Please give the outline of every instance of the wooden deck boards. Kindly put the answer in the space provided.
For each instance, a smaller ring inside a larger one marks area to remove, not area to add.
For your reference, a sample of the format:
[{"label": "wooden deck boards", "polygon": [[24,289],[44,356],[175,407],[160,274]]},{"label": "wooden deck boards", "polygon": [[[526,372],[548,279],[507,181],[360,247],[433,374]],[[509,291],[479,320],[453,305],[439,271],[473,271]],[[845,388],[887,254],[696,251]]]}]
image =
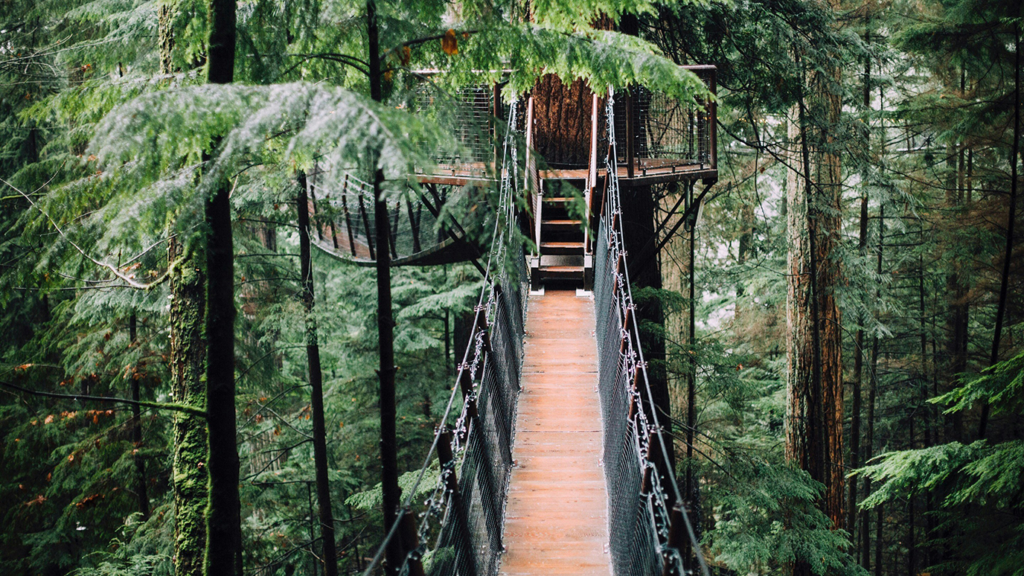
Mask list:
[{"label": "wooden deck boards", "polygon": [[512,470],[505,524],[504,541],[507,550],[502,559],[501,574],[509,576],[534,575],[611,575],[610,556],[605,552],[608,537],[606,484],[600,462],[602,447],[601,418],[597,389],[597,353],[594,326],[593,302],[570,291],[550,291],[540,297],[531,297],[528,321],[523,374],[523,390],[519,398],[515,446],[512,454],[518,465]]}]

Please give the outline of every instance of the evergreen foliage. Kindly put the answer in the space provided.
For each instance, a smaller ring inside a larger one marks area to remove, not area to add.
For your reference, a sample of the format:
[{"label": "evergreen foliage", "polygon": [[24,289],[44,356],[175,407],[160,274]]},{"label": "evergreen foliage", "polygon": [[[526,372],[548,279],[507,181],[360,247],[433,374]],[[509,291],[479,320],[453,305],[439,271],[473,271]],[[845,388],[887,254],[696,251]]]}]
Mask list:
[{"label": "evergreen foliage", "polygon": [[[658,257],[664,289],[635,289],[637,304],[661,303],[667,320],[641,329],[665,338],[674,417],[669,423],[681,478],[696,478],[688,501],[710,563],[717,574],[783,574],[802,562],[815,574],[1024,575],[1021,415],[1024,410],[1024,295],[1019,240],[1004,250],[1014,169],[1017,54],[1022,16],[1016,3],[952,0],[889,4],[822,1],[474,0],[458,3],[423,0],[378,2],[384,100],[370,99],[365,4],[343,0],[257,0],[238,4],[235,84],[205,85],[209,6],[202,0],[9,0],[0,14],[0,382],[57,398],[0,387],[0,567],[5,574],[175,574],[173,410],[169,280],[176,271],[193,272],[205,246],[204,203],[225,181],[230,183],[235,248],[237,413],[245,567],[268,575],[318,572],[312,428],[294,203],[296,175],[319,171],[325,189],[384,170],[386,199],[417,202],[422,191],[412,174],[467,151],[449,135],[458,117],[453,91],[500,81],[506,102],[527,92],[546,74],[585,81],[598,94],[635,83],[689,102],[705,95],[702,82],[676,64],[716,64],[720,179],[711,190],[695,233],[696,271],[688,269],[685,227]],[[838,119],[807,107],[810,144],[842,157],[841,206],[815,208],[842,218],[834,256],[842,277],[834,295],[842,315],[847,460],[837,463],[853,486],[849,524],[835,527],[822,511],[823,485],[785,459],[787,293],[786,178],[801,149],[790,133],[811,74],[842,69],[824,85],[843,103]],[[311,259],[323,373],[329,474],[341,574],[357,573],[382,539],[375,272],[314,252]],[[408,490],[448,398],[481,277],[471,264],[393,269],[400,487]],[[493,190],[453,189],[441,216],[461,223],[476,245],[487,246],[495,205]],[[679,188],[654,187],[667,229]],[[136,384],[143,404],[137,421],[129,404],[89,401],[75,395],[129,399]],[[638,18],[638,36],[602,29],[625,18]],[[696,421],[686,421],[686,382],[694,376]],[[989,362],[999,314],[1006,317],[995,364]],[[989,433],[976,438],[983,404],[991,408]],[[441,104],[428,111],[416,107],[424,91]],[[140,482],[145,484],[150,515],[139,513]],[[189,465],[204,466],[205,447],[197,446]],[[1005,307],[997,298],[1002,281],[1010,286]],[[692,305],[697,338],[686,335]],[[695,302],[685,288],[695,272]],[[182,249],[168,260],[171,241]]]}]

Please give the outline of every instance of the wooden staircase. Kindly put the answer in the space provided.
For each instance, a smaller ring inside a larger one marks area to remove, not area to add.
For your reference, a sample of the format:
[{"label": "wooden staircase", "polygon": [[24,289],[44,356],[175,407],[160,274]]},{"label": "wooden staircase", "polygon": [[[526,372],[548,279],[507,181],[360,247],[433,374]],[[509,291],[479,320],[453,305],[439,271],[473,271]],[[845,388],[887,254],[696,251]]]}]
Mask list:
[{"label": "wooden staircase", "polygon": [[539,205],[537,209],[537,243],[539,251],[531,260],[531,287],[536,290],[546,285],[556,285],[566,287],[588,288],[588,273],[592,274],[592,260],[587,250],[587,236],[584,222],[574,218],[569,208],[574,199],[566,188],[572,187],[578,190],[584,186],[584,181],[545,179]]}]

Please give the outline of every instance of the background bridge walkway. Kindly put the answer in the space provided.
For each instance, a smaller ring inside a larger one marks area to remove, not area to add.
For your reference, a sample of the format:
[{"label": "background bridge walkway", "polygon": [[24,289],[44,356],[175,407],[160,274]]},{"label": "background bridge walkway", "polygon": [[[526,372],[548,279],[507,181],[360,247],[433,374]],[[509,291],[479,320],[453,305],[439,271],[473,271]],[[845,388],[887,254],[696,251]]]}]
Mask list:
[{"label": "background bridge walkway", "polygon": [[524,363],[513,454],[516,464],[512,471],[505,518],[504,541],[507,551],[501,560],[501,574],[510,576],[529,575],[611,575],[611,565],[606,546],[609,541],[606,484],[600,461],[602,454],[601,410],[599,402],[597,345],[593,332],[595,324],[593,298],[577,297],[574,291],[549,291],[543,296],[530,296],[524,351]]}]

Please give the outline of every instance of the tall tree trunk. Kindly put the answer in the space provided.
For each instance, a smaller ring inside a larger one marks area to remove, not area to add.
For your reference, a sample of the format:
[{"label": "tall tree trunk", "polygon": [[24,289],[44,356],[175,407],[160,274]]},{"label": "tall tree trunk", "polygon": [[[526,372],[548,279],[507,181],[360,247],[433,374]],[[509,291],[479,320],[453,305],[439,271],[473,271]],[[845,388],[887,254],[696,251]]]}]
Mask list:
[{"label": "tall tree trunk", "polygon": [[[948,388],[957,387],[959,375],[965,372],[967,367],[969,316],[969,305],[967,301],[968,289],[966,285],[966,274],[961,268],[966,264],[956,256],[952,264],[954,268],[952,272],[947,278],[947,291],[949,304],[947,354],[949,359],[947,364]],[[956,146],[950,146],[947,155],[947,164],[953,171],[947,183],[946,196],[946,206],[951,212],[950,221],[955,222],[964,208],[963,190],[959,185],[961,178],[957,161]],[[952,431],[952,438],[956,441],[964,441],[962,413],[958,411],[948,415],[948,424]],[[959,242],[955,235],[951,241]]]},{"label": "tall tree trunk", "polygon": [[[907,547],[908,551],[907,566],[907,572],[908,576],[916,576],[917,555],[916,540],[916,521],[915,506],[916,494],[912,491],[908,498]],[[913,413],[908,420],[909,428],[909,448],[913,451],[916,447],[915,436],[914,415]]]},{"label": "tall tree trunk", "polygon": [[[841,320],[834,293],[841,272],[833,253],[839,230],[841,187],[839,158],[833,153],[832,128],[839,121],[840,99],[829,91],[829,84],[838,81],[838,71],[834,69],[832,77],[817,73],[811,76],[812,98],[810,112],[802,95],[797,107],[798,127],[791,128],[792,140],[798,140],[801,153],[787,179],[788,277],[787,318],[787,383],[786,456],[825,486],[820,507],[837,528],[844,526],[844,490],[842,436]],[[810,565],[799,561],[794,567],[794,574],[810,574]],[[827,125],[811,127],[809,120],[812,111],[814,118],[824,118]]]},{"label": "tall tree trunk", "polygon": [[302,299],[306,314],[306,347],[311,393],[311,406],[313,425],[313,440],[317,496],[322,546],[322,559],[325,576],[337,576],[337,556],[331,494],[328,473],[322,375],[318,341],[318,329],[314,314],[315,292],[312,270],[309,231],[309,204],[306,192],[306,174],[299,174],[300,190],[296,199],[299,231],[302,292]]},{"label": "tall tree trunk", "polygon": [[[863,450],[863,457],[865,462],[872,458],[875,427],[875,412],[878,393],[878,378],[877,369],[879,349],[879,337],[873,335],[869,369],[870,381],[870,386],[867,410],[867,433]],[[885,222],[884,204],[879,207],[879,226],[876,274],[881,275],[883,267],[883,254]],[[871,549],[868,517],[864,516],[862,524],[862,536],[863,550],[862,564],[866,570],[870,565],[870,549]],[[870,481],[865,480],[865,492],[870,494]],[[880,286],[875,293],[876,300],[881,298]],[[880,543],[876,539],[876,547]]]},{"label": "tall tree trunk", "polygon": [[[850,446],[850,469],[857,469],[860,465],[860,438],[862,398],[864,329],[860,320],[855,338],[853,380],[851,393],[852,403]],[[868,204],[867,171],[862,177],[858,246],[859,254],[863,257],[866,251],[868,220]],[[858,476],[849,479],[847,508],[848,512],[847,531],[853,538],[856,533],[856,525],[859,514],[857,506],[857,498]],[[870,94],[871,60],[869,55],[866,59],[863,80],[863,104],[865,111],[871,108]],[[870,44],[870,20],[865,30],[865,44]],[[870,131],[865,141],[865,152],[870,158]]]},{"label": "tall tree trunk", "polygon": [[[686,375],[687,404],[686,453],[687,458],[684,496],[690,516],[694,521],[694,531],[698,541],[702,535],[702,528],[700,508],[699,487],[694,475],[694,447],[696,423],[696,378],[697,364],[696,359],[695,300],[695,226],[690,226],[688,232],[687,278],[688,292]],[[691,570],[694,565],[694,556],[691,551],[687,550],[684,557],[685,562],[684,567]],[[687,204],[688,208],[693,201],[693,182],[686,184]]]},{"label": "tall tree trunk", "polygon": [[[233,245],[229,182],[220,182],[205,208],[207,235],[206,239],[207,303],[206,333],[208,344],[206,369],[209,459],[207,464],[210,478],[209,504],[207,511],[207,537],[206,576],[242,576],[241,514],[239,496],[239,461],[236,438],[234,326],[235,319]],[[236,0],[210,0],[207,75],[207,82],[211,84],[230,84],[233,80],[236,32]]]},{"label": "tall tree trunk", "polygon": [[[172,237],[168,243],[168,259],[172,272],[170,280],[171,289],[170,330],[172,390],[172,397],[175,402],[199,408],[206,408],[206,390],[204,381],[206,346],[201,332],[205,322],[206,300],[205,296],[206,282],[204,272],[195,263],[193,258],[176,238]],[[206,422],[202,418],[175,411],[173,427],[173,442],[174,450],[172,467],[175,533],[175,576],[200,576],[203,572],[203,558],[206,546],[206,524],[205,511],[208,491]]]},{"label": "tall tree trunk", "polygon": [[[189,248],[174,235],[168,239],[168,266],[171,271],[170,343],[171,395],[175,402],[199,408],[206,409],[206,390],[204,382],[206,347],[202,332],[206,316],[206,276]],[[175,527],[174,564],[176,576],[199,576],[203,574],[206,545],[206,512],[208,487],[206,422],[201,418],[175,411],[173,422],[172,480],[174,501],[174,523]],[[160,4],[158,18],[158,39],[160,46],[160,74],[173,73],[172,55],[174,43],[173,21],[177,5],[169,0]]]},{"label": "tall tree trunk", "polygon": [[[132,405],[131,435],[133,444],[133,462],[136,474],[136,493],[139,511],[144,519],[148,518],[150,513],[150,506],[147,489],[145,465],[142,456],[137,453],[142,447],[141,407],[138,403],[140,399],[140,386],[138,377],[134,370],[130,377],[131,399],[137,403]],[[137,315],[133,310],[129,316],[129,335],[130,347],[135,347],[137,343]]]},{"label": "tall tree trunk", "polygon": [[175,42],[173,23],[176,12],[176,0],[161,0],[158,4],[158,34],[159,56],[159,73],[162,75],[168,75],[173,73],[173,54]]},{"label": "tall tree trunk", "polygon": [[[1015,25],[1015,69],[1014,94],[1013,139],[1010,156],[1011,172],[1011,186],[1009,202],[1008,219],[998,304],[989,366],[995,365],[999,360],[1000,342],[1007,302],[1010,267],[1014,241],[1014,229],[1018,189],[1018,171],[1020,128],[1020,106],[1021,64],[1020,60],[1021,40],[1020,23]],[[989,403],[985,402],[982,407],[978,434],[980,439],[985,439],[990,409]]]},{"label": "tall tree trunk", "polygon": [[[382,475],[382,504],[385,535],[395,522],[400,504],[401,493],[398,483],[395,389],[394,325],[392,305],[389,245],[390,228],[386,204],[382,196],[383,172],[377,165],[379,150],[372,155],[375,161],[371,167],[374,171],[373,186],[375,230],[377,250],[376,266],[377,278],[377,321],[379,340],[379,394],[381,433],[380,444]],[[377,10],[375,0],[367,0],[368,57],[371,98],[377,102],[382,102],[382,92],[378,33]],[[402,564],[403,558],[400,538],[394,537],[386,549],[386,569],[388,574],[396,575]]]}]

